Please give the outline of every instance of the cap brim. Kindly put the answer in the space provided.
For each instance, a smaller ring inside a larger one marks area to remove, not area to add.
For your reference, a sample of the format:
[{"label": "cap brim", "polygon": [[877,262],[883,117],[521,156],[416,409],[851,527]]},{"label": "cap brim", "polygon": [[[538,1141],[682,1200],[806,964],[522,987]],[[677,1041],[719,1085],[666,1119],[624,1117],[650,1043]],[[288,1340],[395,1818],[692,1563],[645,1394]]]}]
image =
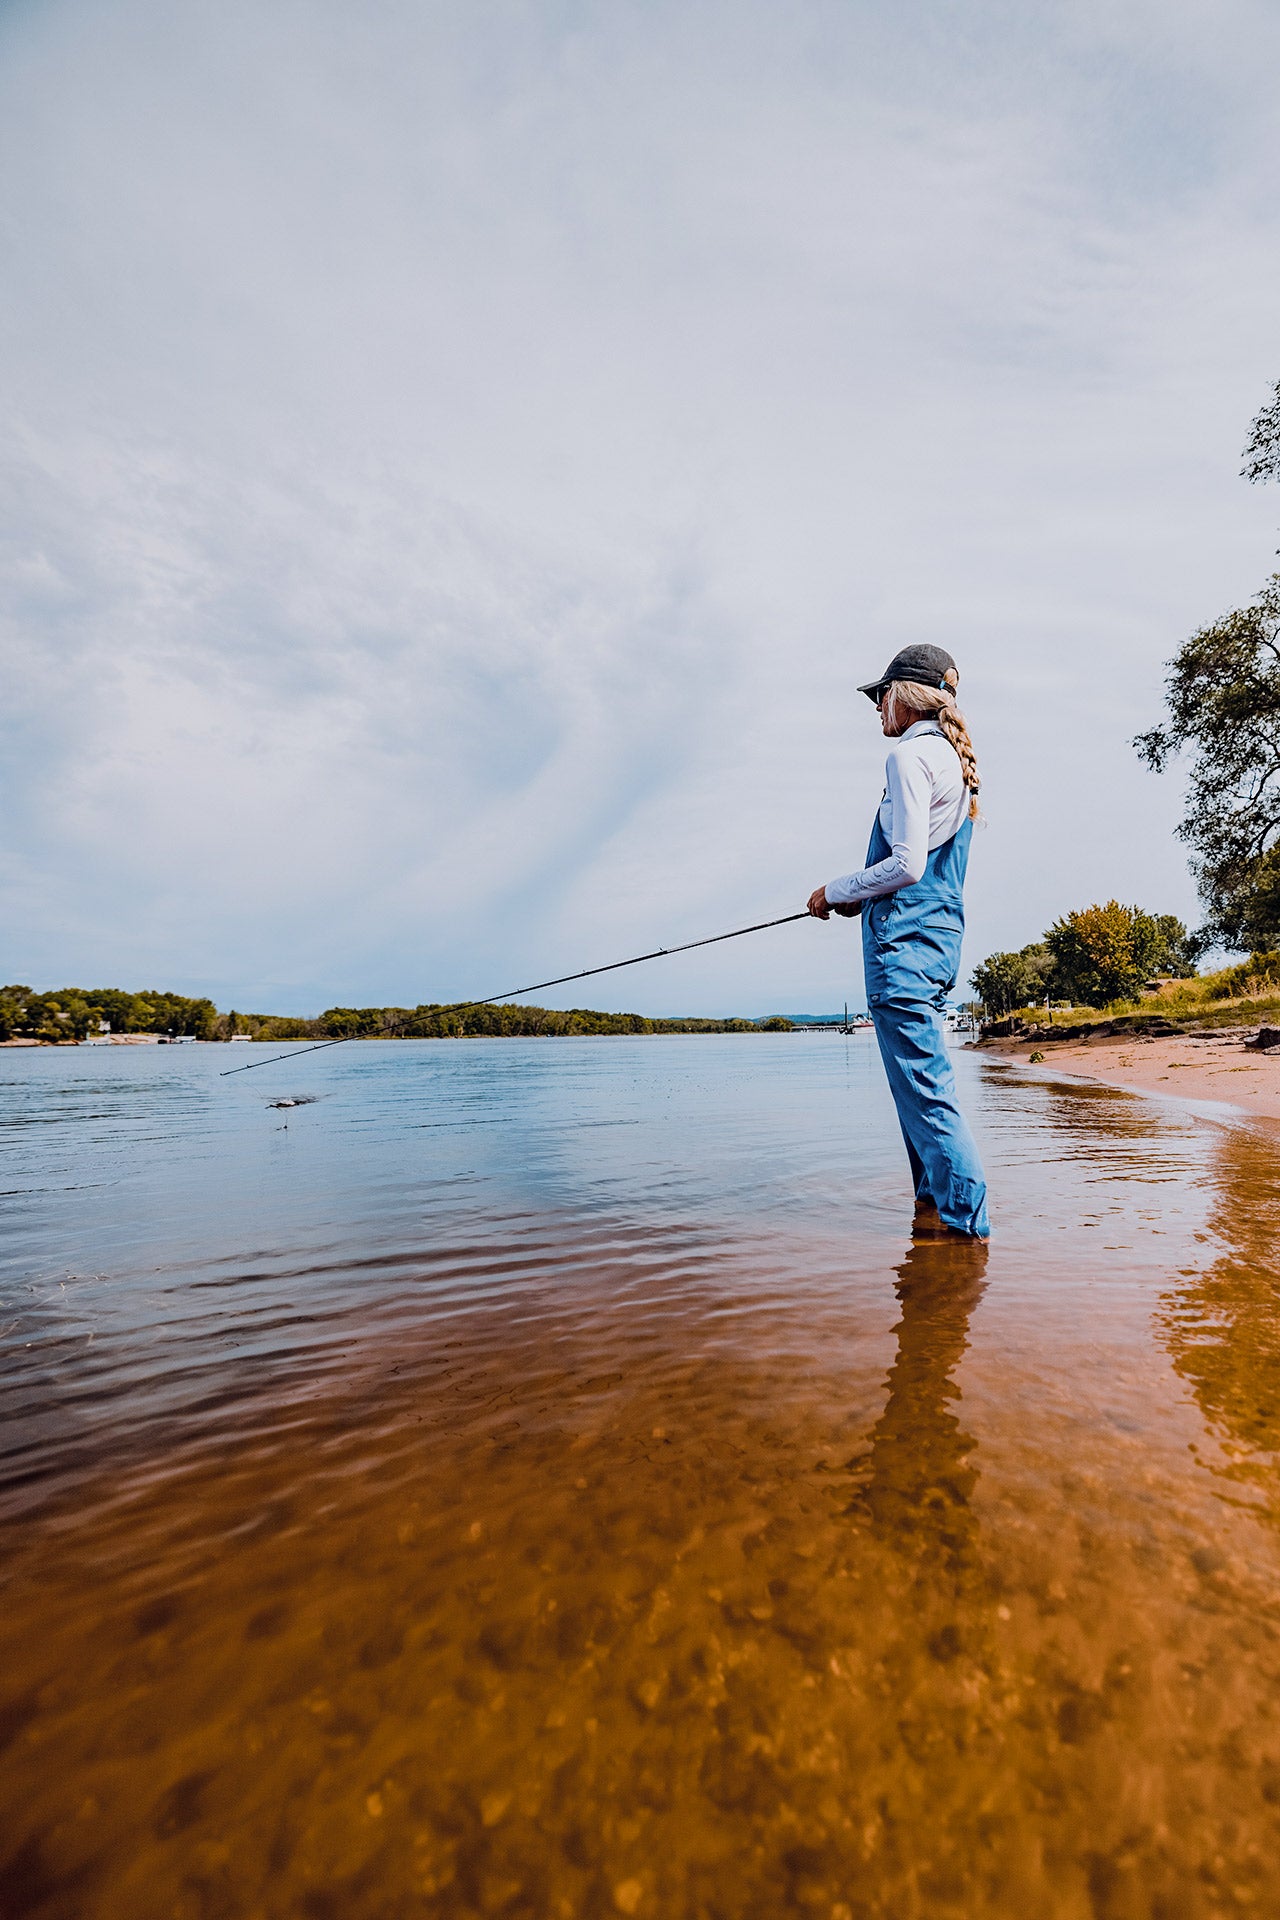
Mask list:
[{"label": "cap brim", "polygon": [[863,692],[873,703],[877,702],[885,687],[890,683],[882,679],[859,686],[857,690]]}]

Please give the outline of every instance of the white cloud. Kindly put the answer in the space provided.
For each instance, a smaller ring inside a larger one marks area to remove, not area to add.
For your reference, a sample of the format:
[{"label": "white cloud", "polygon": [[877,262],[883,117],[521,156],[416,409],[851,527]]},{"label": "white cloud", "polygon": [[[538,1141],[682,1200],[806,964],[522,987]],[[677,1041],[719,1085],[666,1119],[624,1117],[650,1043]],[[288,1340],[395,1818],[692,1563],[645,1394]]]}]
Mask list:
[{"label": "white cloud", "polygon": [[[984,764],[990,826],[974,854],[970,955],[1033,937],[1056,911],[1113,892],[1195,916],[1174,824],[1177,790],[1140,769],[1126,740],[1158,714],[1160,665],[1187,630],[1253,591],[1271,564],[1277,505],[1235,478],[1246,423],[1277,374],[1280,207],[1268,85],[1280,24],[1263,5],[1027,9],[853,6],[167,7],[47,0],[0,25],[0,174],[5,186],[5,731],[10,850],[1,869],[10,977],[210,987],[222,1002],[286,1007],[454,996],[780,912],[859,857],[879,778],[874,720],[852,688],[907,638],[940,639],[958,655]],[[693,1010],[839,1002],[854,942],[804,926],[604,983],[604,1004]]]}]

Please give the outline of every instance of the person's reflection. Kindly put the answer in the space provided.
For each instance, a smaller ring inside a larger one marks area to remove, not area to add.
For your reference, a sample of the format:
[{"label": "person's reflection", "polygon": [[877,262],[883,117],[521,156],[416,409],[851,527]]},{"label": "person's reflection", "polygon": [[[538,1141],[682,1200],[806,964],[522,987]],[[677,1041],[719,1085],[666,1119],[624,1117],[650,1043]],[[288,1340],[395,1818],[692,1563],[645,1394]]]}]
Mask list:
[{"label": "person's reflection", "polygon": [[1217,1159],[1218,1205],[1209,1225],[1225,1244],[1223,1253],[1206,1272],[1192,1275],[1164,1300],[1163,1333],[1175,1367],[1191,1387],[1210,1428],[1226,1449],[1227,1459],[1214,1461],[1215,1473],[1259,1488],[1273,1517],[1280,1519],[1280,1168],[1272,1136],[1233,1126],[1222,1130]]},{"label": "person's reflection", "polygon": [[898,1269],[897,1293],[902,1308],[896,1358],[888,1376],[888,1402],[872,1434],[870,1452],[860,1463],[861,1486],[855,1503],[878,1537],[908,1559],[927,1559],[934,1570],[959,1569],[977,1526],[969,1503],[978,1471],[968,1463],[976,1441],[963,1427],[952,1407],[961,1397],[952,1377],[968,1345],[969,1318],[985,1291],[986,1242],[955,1240],[914,1243]]}]

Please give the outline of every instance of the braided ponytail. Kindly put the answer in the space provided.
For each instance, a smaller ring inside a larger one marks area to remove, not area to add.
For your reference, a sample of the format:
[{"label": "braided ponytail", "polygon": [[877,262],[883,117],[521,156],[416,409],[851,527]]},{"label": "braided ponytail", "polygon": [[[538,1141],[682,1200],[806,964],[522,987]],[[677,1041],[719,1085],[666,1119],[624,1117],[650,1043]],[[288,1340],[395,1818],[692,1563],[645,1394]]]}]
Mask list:
[{"label": "braided ponytail", "polygon": [[959,757],[965,783],[970,793],[969,816],[972,821],[978,819],[980,779],[975,752],[964,715],[955,703],[955,685],[958,678],[953,671],[946,676],[948,684],[940,688],[931,688],[912,681],[894,681],[886,688],[883,698],[889,706],[891,723],[897,730],[900,717],[905,719],[904,711],[922,717],[933,717]]}]

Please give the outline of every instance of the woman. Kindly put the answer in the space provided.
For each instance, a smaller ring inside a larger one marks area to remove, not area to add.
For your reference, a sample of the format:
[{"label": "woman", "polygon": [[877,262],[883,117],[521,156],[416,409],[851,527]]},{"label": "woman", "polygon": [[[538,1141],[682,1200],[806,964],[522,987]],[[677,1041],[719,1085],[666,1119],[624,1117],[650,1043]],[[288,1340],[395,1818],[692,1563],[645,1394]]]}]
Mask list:
[{"label": "woman", "polygon": [[883,733],[894,742],[887,759],[885,793],[875,820],[865,867],[815,890],[807,907],[817,918],[863,913],[863,953],[868,1004],[903,1133],[916,1189],[916,1230],[954,1232],[985,1239],[989,1234],[984,1173],[972,1134],[957,1104],[954,1073],[944,1042],[943,1011],[958,975],[964,921],[963,886],[979,784],[976,760],[964,718],[954,702],[959,672],[949,652],[931,645],[913,645],[898,653],[880,680],[861,688],[879,709]]}]

